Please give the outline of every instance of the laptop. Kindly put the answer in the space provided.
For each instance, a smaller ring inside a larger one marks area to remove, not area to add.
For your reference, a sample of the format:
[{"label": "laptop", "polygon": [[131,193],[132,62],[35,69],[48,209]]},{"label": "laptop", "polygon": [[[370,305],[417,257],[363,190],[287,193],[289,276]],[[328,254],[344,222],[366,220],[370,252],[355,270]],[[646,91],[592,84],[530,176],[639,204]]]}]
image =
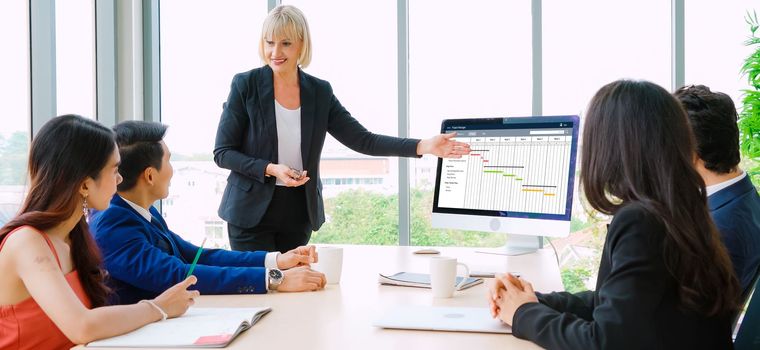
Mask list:
[{"label": "laptop", "polygon": [[410,306],[399,306],[391,309],[374,321],[373,325],[382,328],[439,331],[469,332],[512,334],[511,327],[505,324],[498,319],[493,319],[488,308],[452,307]]}]

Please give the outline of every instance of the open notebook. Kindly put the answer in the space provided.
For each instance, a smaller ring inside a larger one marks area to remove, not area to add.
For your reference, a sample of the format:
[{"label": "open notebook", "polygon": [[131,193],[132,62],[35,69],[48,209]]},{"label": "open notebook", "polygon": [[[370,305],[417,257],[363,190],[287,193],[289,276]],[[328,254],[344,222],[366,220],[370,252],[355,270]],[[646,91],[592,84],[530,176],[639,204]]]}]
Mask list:
[{"label": "open notebook", "polygon": [[132,332],[122,335],[89,343],[86,347],[199,347],[218,348],[227,346],[235,337],[252,326],[262,317],[271,311],[271,308],[200,308],[192,307],[183,316],[149,324]]}]

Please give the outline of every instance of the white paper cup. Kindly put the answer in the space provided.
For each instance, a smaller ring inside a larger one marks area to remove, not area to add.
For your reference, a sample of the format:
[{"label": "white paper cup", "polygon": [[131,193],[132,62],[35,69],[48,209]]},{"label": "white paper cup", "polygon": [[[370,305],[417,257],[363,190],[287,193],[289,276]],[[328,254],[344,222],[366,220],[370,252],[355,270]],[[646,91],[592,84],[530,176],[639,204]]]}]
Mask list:
[{"label": "white paper cup", "polygon": [[339,284],[342,271],[343,248],[339,247],[334,247],[326,246],[324,247],[317,247],[318,259],[318,263],[312,264],[312,269],[324,273],[328,284]]}]

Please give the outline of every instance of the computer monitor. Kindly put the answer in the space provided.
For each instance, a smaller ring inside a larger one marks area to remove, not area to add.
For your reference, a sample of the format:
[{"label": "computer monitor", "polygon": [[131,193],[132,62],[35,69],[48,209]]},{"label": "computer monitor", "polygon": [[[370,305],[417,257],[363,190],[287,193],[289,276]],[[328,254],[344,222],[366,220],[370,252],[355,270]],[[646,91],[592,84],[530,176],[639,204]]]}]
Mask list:
[{"label": "computer monitor", "polygon": [[483,118],[469,119],[447,119],[442,122],[441,133],[457,132],[456,140],[470,144],[471,153],[459,159],[447,158],[438,160],[432,214],[432,226],[438,228],[457,229],[508,233],[507,246],[498,252],[510,255],[530,253],[543,245],[541,236],[561,237],[569,235],[570,228],[579,123],[579,116],[542,116],[536,117]]}]

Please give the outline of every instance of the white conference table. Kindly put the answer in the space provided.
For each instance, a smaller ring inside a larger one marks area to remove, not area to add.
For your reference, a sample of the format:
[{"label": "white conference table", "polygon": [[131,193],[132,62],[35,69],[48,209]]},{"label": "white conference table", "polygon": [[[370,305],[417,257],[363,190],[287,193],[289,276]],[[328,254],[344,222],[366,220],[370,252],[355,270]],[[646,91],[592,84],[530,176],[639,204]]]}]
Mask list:
[{"label": "white conference table", "polygon": [[[378,273],[390,274],[401,271],[429,273],[429,255],[416,255],[411,253],[421,247],[345,245],[344,250],[343,270],[340,285],[329,285],[322,291],[299,293],[273,293],[262,295],[214,295],[202,296],[196,300],[196,307],[271,307],[272,311],[231,343],[228,349],[297,349],[301,350],[334,349],[533,349],[540,348],[530,342],[518,339],[511,335],[475,333],[419,331],[382,329],[372,326],[373,320],[389,308],[400,305],[452,306],[467,307],[487,307],[487,286],[489,279],[484,283],[454,294],[453,298],[435,299],[429,289],[378,285]],[[467,264],[472,271],[517,272],[533,284],[535,290],[543,292],[564,290],[553,249],[542,249],[535,253],[510,257],[499,255],[479,253],[473,248],[437,248],[443,256],[457,257],[458,261]]]}]

